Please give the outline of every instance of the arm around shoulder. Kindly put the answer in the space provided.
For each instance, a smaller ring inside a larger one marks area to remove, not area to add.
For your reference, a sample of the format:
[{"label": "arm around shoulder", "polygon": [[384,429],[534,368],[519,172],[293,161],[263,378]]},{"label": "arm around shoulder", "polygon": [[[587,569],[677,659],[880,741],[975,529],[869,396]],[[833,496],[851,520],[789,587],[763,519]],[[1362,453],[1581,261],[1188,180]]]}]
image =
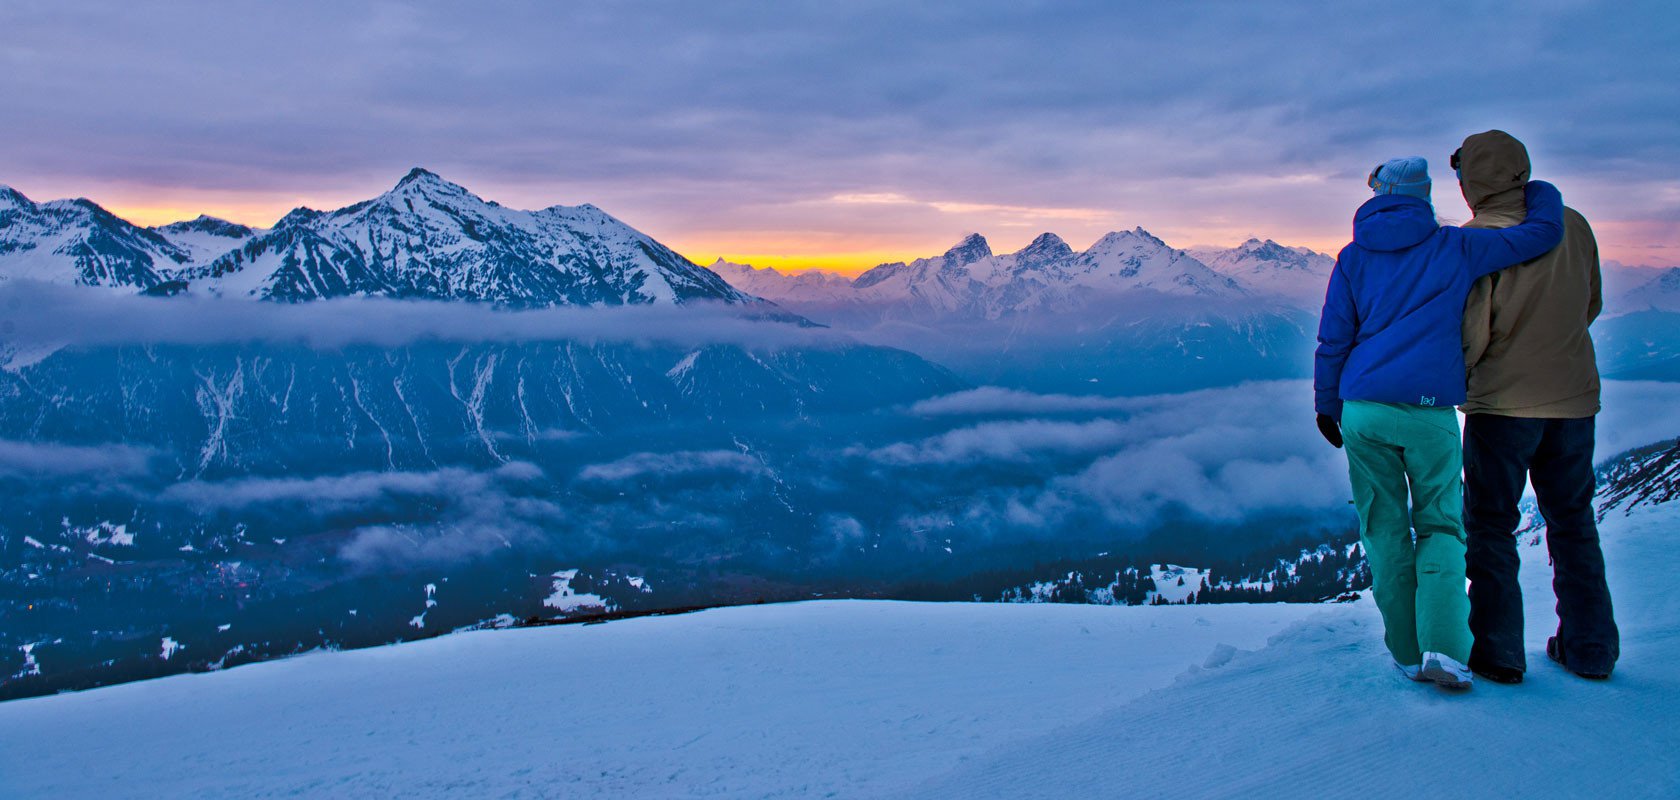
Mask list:
[{"label": "arm around shoulder", "polygon": [[1543,181],[1530,181],[1525,188],[1525,200],[1527,204],[1527,216],[1522,224],[1504,229],[1455,229],[1462,243],[1471,277],[1475,278],[1532,260],[1555,248],[1562,241],[1564,232],[1562,198],[1555,186]]}]

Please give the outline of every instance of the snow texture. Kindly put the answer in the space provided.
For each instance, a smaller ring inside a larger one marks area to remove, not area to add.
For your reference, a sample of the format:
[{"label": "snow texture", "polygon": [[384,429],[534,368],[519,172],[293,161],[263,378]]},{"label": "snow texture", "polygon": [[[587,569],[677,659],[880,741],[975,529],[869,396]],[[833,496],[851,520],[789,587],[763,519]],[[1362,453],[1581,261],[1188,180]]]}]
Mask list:
[{"label": "snow texture", "polygon": [[1544,548],[1524,547],[1530,673],[1521,687],[1486,684],[1457,696],[1404,680],[1388,663],[1370,601],[1330,606],[1129,607],[836,601],[735,608],[593,626],[474,631],[406,645],[333,653],[0,704],[0,766],[9,796],[28,798],[355,796],[452,797],[1076,797],[1155,797],[1166,790],[1199,797],[1680,797],[1680,683],[1680,578],[1671,533],[1680,522],[1680,503],[1607,516],[1603,532],[1623,633],[1623,662],[1608,683],[1583,682],[1548,662],[1540,650],[1553,622]]}]

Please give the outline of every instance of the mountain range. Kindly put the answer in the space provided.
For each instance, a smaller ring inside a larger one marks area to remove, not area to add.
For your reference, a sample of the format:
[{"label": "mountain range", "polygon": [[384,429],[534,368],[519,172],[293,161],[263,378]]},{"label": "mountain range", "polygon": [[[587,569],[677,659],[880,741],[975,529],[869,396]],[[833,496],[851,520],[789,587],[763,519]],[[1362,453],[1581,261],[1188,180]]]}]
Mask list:
[{"label": "mountain range", "polygon": [[1084,251],[1076,251],[1059,236],[1046,231],[1018,252],[995,255],[984,236],[972,233],[940,256],[878,265],[852,278],[832,273],[811,271],[788,273],[718,260],[710,268],[741,289],[793,308],[824,306],[875,308],[890,316],[945,317],[992,320],[1039,312],[1064,312],[1139,293],[1194,299],[1283,298],[1298,306],[1319,302],[1334,259],[1312,251],[1254,239],[1227,250],[1188,251],[1174,248],[1142,228],[1106,234]]},{"label": "mountain range", "polygon": [[344,296],[480,301],[520,308],[578,305],[678,304],[699,300],[738,304],[755,300],[660,243],[592,205],[554,206],[535,211],[515,210],[485,199],[424,169],[415,168],[384,194],[334,211],[295,208],[269,229],[255,229],[206,216],[155,228],[136,227],[85,199],[35,203],[9,187],[0,187],[0,279],[10,277],[129,290],[192,289],[218,295],[294,302]]}]

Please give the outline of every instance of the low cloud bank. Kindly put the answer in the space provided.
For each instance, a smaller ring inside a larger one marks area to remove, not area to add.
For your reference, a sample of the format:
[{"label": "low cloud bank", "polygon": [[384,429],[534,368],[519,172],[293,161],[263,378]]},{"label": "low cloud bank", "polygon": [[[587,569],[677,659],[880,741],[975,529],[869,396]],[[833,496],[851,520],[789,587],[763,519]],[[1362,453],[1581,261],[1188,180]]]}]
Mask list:
[{"label": "low cloud bank", "polygon": [[685,345],[725,344],[767,349],[846,346],[854,341],[830,330],[765,317],[765,309],[711,303],[521,310],[507,310],[476,303],[365,298],[342,298],[294,304],[197,296],[157,298],[19,281],[0,282],[0,349],[39,358],[42,348],[131,344],[190,344],[274,342],[325,348],[353,345],[399,346],[419,341],[499,342],[510,341],[552,341],[666,343]]},{"label": "low cloud bank", "polygon": [[[1051,414],[1055,417],[975,421],[919,440],[879,446],[862,453],[882,466],[975,470],[1000,462],[1036,464],[1038,479],[1027,485],[971,492],[962,508],[941,511],[948,525],[976,525],[1001,532],[1015,527],[1052,531],[1092,517],[1119,528],[1142,529],[1157,524],[1169,514],[1215,522],[1235,522],[1257,514],[1292,512],[1320,513],[1345,508],[1350,494],[1344,455],[1320,439],[1311,416],[1309,383],[1281,380],[1179,394],[1126,398],[1042,395],[990,387],[931,399],[909,408],[910,415],[991,415]],[[906,524],[926,526],[926,516],[910,516]]]},{"label": "low cloud bank", "polygon": [[[290,513],[301,505],[300,526],[311,516],[323,517],[343,513],[390,518],[353,527],[338,555],[357,568],[451,563],[483,556],[496,550],[544,542],[549,531],[570,519],[561,505],[531,492],[544,477],[543,471],[533,463],[513,462],[488,471],[449,468],[420,472],[366,472],[308,478],[252,478],[223,481],[190,481],[171,486],[162,493],[162,500],[204,511],[238,511],[267,507],[270,511]],[[422,520],[390,521],[418,514]]]},{"label": "low cloud bank", "polygon": [[[898,521],[904,529],[969,526],[1002,533],[1015,529],[1058,531],[1093,517],[1118,528],[1145,529],[1171,516],[1230,524],[1258,515],[1285,513],[1321,514],[1348,509],[1351,494],[1344,451],[1329,447],[1315,428],[1308,381],[1273,381],[1175,394],[1123,398],[1043,394],[988,387],[932,398],[908,407],[907,414],[935,422],[946,418],[957,426],[917,439],[848,450],[886,469],[931,484],[963,485],[963,478],[1000,465],[1033,470],[1036,479],[1025,485],[988,487],[970,482],[959,503],[906,514]],[[1608,381],[1604,390],[1604,409],[1598,419],[1597,459],[1601,461],[1636,447],[1680,437],[1680,383]],[[947,470],[948,477],[929,476],[928,470]]]},{"label": "low cloud bank", "polygon": [[151,452],[146,449],[117,444],[98,446],[76,446],[13,440],[0,440],[0,477],[132,476],[144,474],[147,470]]},{"label": "low cloud bank", "polygon": [[703,451],[683,451],[668,453],[641,452],[630,455],[610,462],[585,466],[579,473],[580,480],[596,482],[614,483],[643,478],[654,478],[713,473],[752,475],[766,474],[766,469],[760,461],[739,451],[719,450]]},{"label": "low cloud bank", "polygon": [[[956,393],[880,415],[861,428],[839,418],[815,427],[741,433],[730,442],[696,432],[592,444],[588,453],[558,448],[535,457],[543,464],[515,462],[484,469],[450,466],[427,470],[182,481],[143,496],[186,513],[231,524],[253,520],[284,535],[349,534],[335,547],[353,569],[375,570],[472,560],[510,549],[655,558],[675,552],[724,558],[753,551],[759,558],[805,564],[861,558],[934,557],[1021,545],[1119,543],[1181,524],[1243,536],[1270,535],[1260,521],[1277,521],[1279,535],[1306,519],[1338,524],[1352,520],[1345,453],[1326,444],[1315,429],[1308,381],[1274,381],[1177,394],[1122,398],[1045,395],[991,388]],[[1680,435],[1680,384],[1609,382],[1599,426],[1599,458]],[[79,447],[0,441],[0,474],[93,475],[118,485],[145,471],[147,452],[121,447]]]}]

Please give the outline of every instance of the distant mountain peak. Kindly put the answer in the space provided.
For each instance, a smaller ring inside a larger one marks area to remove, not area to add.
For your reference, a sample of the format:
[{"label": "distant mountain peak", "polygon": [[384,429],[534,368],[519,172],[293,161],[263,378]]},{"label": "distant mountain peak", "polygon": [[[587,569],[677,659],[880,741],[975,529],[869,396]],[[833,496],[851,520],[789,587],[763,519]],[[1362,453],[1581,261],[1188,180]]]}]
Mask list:
[{"label": "distant mountain peak", "polygon": [[1091,250],[1109,250],[1121,247],[1136,247],[1141,245],[1166,248],[1165,242],[1154,236],[1140,226],[1126,231],[1115,231],[1105,234],[1092,245]]},{"label": "distant mountain peak", "polygon": [[955,265],[960,266],[991,257],[993,253],[985,237],[978,233],[972,233],[967,236],[943,255],[946,262]]},{"label": "distant mountain peak", "polygon": [[157,227],[153,229],[165,233],[178,233],[197,232],[229,238],[241,238],[251,235],[254,231],[250,227],[205,214],[202,214],[192,220],[180,221]]},{"label": "distant mountain peak", "polygon": [[0,184],[0,208],[8,207],[19,208],[32,206],[33,204],[29,199],[13,188],[4,184]]},{"label": "distant mountain peak", "polygon": [[306,224],[322,216],[327,213],[304,206],[300,206],[289,212],[276,223],[276,229],[280,228]]},{"label": "distant mountain peak", "polygon": [[418,166],[413,168],[400,179],[394,188],[399,189],[414,183],[427,180],[434,181],[443,182],[443,179],[435,173]]},{"label": "distant mountain peak", "polygon": [[1166,246],[1165,242],[1140,226],[1136,226],[1132,231],[1126,232],[1130,235],[1147,241],[1160,246]]},{"label": "distant mountain peak", "polygon": [[1024,262],[1031,262],[1035,263],[1069,257],[1075,251],[1060,237],[1055,233],[1046,232],[1035,238],[1031,243],[1015,255]]}]

